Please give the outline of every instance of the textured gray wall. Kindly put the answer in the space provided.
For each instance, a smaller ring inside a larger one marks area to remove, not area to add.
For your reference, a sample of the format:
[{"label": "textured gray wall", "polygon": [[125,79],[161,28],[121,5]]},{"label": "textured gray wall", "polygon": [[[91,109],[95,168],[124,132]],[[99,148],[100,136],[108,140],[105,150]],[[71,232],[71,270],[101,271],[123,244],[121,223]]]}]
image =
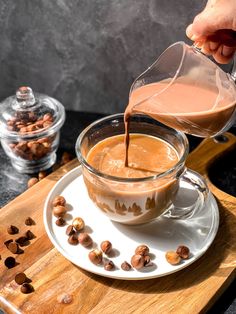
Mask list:
[{"label": "textured gray wall", "polygon": [[0,100],[14,93],[17,87],[24,85],[29,85],[35,90],[52,96],[60,100],[67,109],[92,111],[106,113],[123,111],[127,102],[130,85],[136,76],[146,69],[167,46],[176,41],[183,40],[187,41],[185,34],[185,28],[192,20],[193,16],[203,8],[206,2],[205,0],[0,0]]}]

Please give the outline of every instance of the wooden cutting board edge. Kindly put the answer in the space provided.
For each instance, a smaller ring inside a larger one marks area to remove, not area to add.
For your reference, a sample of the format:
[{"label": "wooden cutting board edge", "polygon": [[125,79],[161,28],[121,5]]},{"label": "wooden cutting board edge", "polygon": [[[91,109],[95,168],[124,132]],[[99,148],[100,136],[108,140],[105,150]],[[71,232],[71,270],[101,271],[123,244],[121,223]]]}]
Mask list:
[{"label": "wooden cutting board edge", "polygon": [[[216,197],[222,209],[226,208],[236,217],[236,198],[218,189],[210,180],[207,174],[209,166],[218,158],[223,154],[231,151],[236,144],[236,137],[229,133],[225,133],[229,141],[225,143],[215,143],[213,139],[206,139],[190,154],[186,163],[188,167],[202,174],[205,178],[212,192]],[[32,194],[42,193],[42,190],[45,197],[54,185],[61,177],[79,164],[77,160],[74,160],[59,169],[19,196],[0,210],[0,221],[13,211],[23,207],[24,201],[27,197],[32,197]],[[234,267],[228,274],[227,278],[223,280],[221,285],[215,292],[207,302],[201,304],[201,312],[204,312],[212,306],[217,299],[225,290],[235,278],[235,264]],[[48,254],[52,248],[52,244],[50,249],[48,247]],[[45,254],[39,258],[45,259]],[[40,263],[40,259],[38,259],[37,264]],[[4,305],[2,305],[3,309]]]}]

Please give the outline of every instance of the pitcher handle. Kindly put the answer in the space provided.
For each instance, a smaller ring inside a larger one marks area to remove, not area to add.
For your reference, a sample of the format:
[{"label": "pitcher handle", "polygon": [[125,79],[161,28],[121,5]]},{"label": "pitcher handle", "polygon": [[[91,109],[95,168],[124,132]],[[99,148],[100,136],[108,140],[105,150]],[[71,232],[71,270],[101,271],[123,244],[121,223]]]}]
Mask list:
[{"label": "pitcher handle", "polygon": [[236,83],[236,52],[234,55],[232,68],[230,72],[231,77]]}]

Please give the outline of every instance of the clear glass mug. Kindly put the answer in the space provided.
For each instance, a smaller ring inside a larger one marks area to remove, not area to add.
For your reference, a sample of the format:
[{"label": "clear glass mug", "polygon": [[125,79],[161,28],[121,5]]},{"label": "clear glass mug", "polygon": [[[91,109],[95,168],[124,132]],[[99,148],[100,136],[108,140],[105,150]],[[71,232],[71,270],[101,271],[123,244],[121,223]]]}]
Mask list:
[{"label": "clear glass mug", "polygon": [[[132,101],[133,112],[147,114],[161,122],[171,127],[189,134],[201,137],[210,137],[218,135],[222,133],[231,127],[235,120],[236,114],[236,100],[235,73],[230,74],[226,73],[215,63],[193,46],[189,46],[183,42],[177,42],[167,48],[153,64],[135,80],[131,87],[130,94],[130,104]],[[152,87],[149,92],[145,92],[144,88],[148,88]],[[158,82],[161,83],[158,87],[153,85]]]},{"label": "clear glass mug", "polygon": [[[181,132],[168,127],[147,116],[141,115],[132,115],[130,125],[130,134],[134,133],[150,135],[168,142],[178,152],[179,160],[175,166],[160,174],[142,178],[125,178],[117,177],[105,174],[94,168],[87,162],[86,158],[91,148],[99,142],[107,138],[115,135],[124,134],[124,114],[116,114],[96,121],[87,127],[79,136],[76,143],[76,150],[77,156],[82,166],[82,172],[85,184],[90,198],[98,209],[112,220],[126,224],[139,224],[148,222],[164,214],[171,218],[179,218],[184,219],[190,216],[205,204],[209,194],[208,188],[202,177],[195,172],[185,168],[185,161],[187,157],[189,148],[186,136]],[[196,191],[197,197],[193,204],[185,205],[181,207],[174,205],[178,193],[180,182],[184,181],[187,184],[191,185],[194,191]],[[159,162],[157,155],[157,163]]]}]

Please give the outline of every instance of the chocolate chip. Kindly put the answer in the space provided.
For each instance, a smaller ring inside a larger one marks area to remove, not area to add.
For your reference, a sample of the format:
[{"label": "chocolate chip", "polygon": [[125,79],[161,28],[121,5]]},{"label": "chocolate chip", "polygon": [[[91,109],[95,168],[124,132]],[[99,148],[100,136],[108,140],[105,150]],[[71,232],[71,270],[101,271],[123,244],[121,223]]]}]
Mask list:
[{"label": "chocolate chip", "polygon": [[79,237],[75,234],[73,234],[68,238],[68,242],[72,245],[77,245],[79,243],[78,238]]},{"label": "chocolate chip", "polygon": [[17,274],[16,275],[15,277],[15,281],[18,285],[22,285],[25,281],[26,283],[27,277],[23,272],[22,274],[22,272]]},{"label": "chocolate chip", "polygon": [[10,269],[11,268],[13,268],[16,264],[15,258],[13,257],[7,257],[5,261],[4,262],[5,266]]},{"label": "chocolate chip", "polygon": [[25,221],[25,225],[29,226],[34,225],[35,225],[35,222],[34,221],[31,217],[27,217]]},{"label": "chocolate chip", "polygon": [[16,254],[18,251],[19,246],[18,245],[16,242],[11,242],[10,244],[9,242],[8,249],[14,254]]},{"label": "chocolate chip", "polygon": [[14,241],[17,243],[21,246],[25,246],[29,244],[28,238],[24,236],[22,236],[18,238]]},{"label": "chocolate chip", "polygon": [[126,261],[122,263],[121,266],[122,270],[127,271],[129,271],[131,269],[131,265],[127,262]]},{"label": "chocolate chip", "polygon": [[111,261],[106,262],[104,265],[104,269],[108,271],[110,271],[114,269],[115,267],[114,263],[112,262],[114,261],[109,260]]},{"label": "chocolate chip", "polygon": [[72,225],[69,225],[66,230],[66,234],[69,236],[73,235],[74,233],[75,235],[75,231]]},{"label": "chocolate chip", "polygon": [[34,289],[32,285],[28,283],[23,283],[21,287],[21,292],[25,294],[28,294],[34,291]]},{"label": "chocolate chip", "polygon": [[6,240],[4,243],[4,244],[8,249],[9,244],[14,241],[12,240],[14,239],[9,239],[10,240]]},{"label": "chocolate chip", "polygon": [[29,230],[27,230],[25,234],[25,237],[28,239],[26,240],[31,240],[35,238],[35,235]]},{"label": "chocolate chip", "polygon": [[10,225],[7,229],[8,234],[12,234],[10,235],[16,234],[20,231],[19,230],[16,226],[12,225]]},{"label": "chocolate chip", "polygon": [[149,255],[145,255],[144,258],[144,265],[145,267],[149,266],[153,266],[153,262],[152,264],[151,259]]},{"label": "chocolate chip", "polygon": [[57,219],[55,223],[56,223],[57,226],[64,226],[65,224],[65,220],[61,217]]}]

